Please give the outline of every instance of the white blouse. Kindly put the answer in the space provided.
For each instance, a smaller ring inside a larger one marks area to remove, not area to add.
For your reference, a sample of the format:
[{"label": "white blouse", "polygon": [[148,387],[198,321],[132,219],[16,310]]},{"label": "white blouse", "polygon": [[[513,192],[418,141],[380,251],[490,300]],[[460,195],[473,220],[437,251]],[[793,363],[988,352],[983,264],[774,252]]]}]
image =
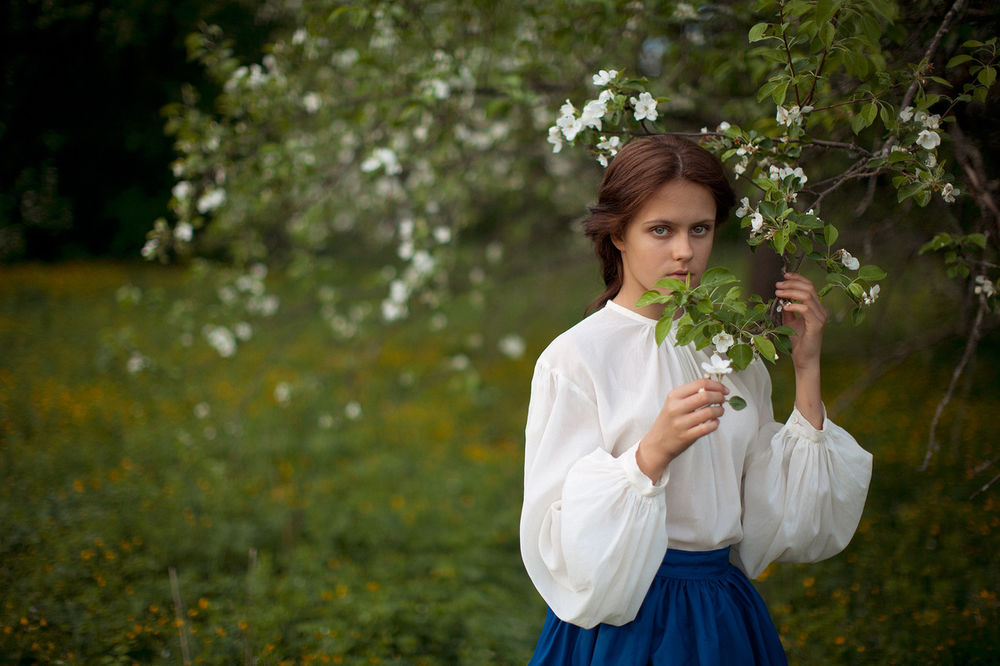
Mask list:
[{"label": "white blouse", "polygon": [[697,351],[693,345],[676,347],[673,334],[661,345],[655,345],[655,321],[609,301],[606,306],[555,339],[538,359],[533,377],[526,429],[525,492],[520,528],[521,550],[526,570],[544,600],[560,619],[587,628],[603,623],[622,625],[634,619],[668,547],[699,552],[732,545],[732,560],[754,579],[773,561],[816,562],[840,552],[852,538],[861,516],[871,476],[871,457],[847,432],[824,417],[823,430],[816,430],[795,409],[784,426],[773,421],[770,376],[758,359],[745,370],[725,376],[724,383],[749,404],[740,412],[727,407],[716,431],[700,439],[673,461],[656,485],[638,469],[635,456],[639,441],[648,431],[672,388],[703,376],[700,363],[707,360],[712,348]]}]

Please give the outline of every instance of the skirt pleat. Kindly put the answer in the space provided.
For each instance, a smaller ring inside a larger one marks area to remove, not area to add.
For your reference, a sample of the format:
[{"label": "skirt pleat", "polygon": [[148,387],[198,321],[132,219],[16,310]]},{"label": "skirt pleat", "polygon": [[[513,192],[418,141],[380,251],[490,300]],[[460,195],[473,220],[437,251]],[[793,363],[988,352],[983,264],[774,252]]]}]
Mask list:
[{"label": "skirt pleat", "polygon": [[668,550],[635,619],[622,626],[601,624],[589,630],[562,621],[549,609],[543,629],[529,666],[646,666],[783,665],[787,662],[779,637],[762,599],[743,572],[729,562],[729,548],[703,552]]}]

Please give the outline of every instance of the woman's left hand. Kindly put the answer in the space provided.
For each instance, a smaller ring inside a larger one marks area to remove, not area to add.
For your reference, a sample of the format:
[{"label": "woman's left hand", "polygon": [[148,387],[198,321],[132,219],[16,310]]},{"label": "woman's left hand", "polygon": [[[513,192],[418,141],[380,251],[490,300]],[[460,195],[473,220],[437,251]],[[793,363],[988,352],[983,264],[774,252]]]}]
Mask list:
[{"label": "woman's left hand", "polygon": [[796,335],[791,336],[793,365],[798,369],[804,369],[819,364],[822,342],[823,329],[828,317],[828,312],[820,302],[818,294],[812,281],[797,273],[785,273],[784,280],[776,283],[776,297],[789,302],[782,306],[782,316],[783,324],[795,329]]}]

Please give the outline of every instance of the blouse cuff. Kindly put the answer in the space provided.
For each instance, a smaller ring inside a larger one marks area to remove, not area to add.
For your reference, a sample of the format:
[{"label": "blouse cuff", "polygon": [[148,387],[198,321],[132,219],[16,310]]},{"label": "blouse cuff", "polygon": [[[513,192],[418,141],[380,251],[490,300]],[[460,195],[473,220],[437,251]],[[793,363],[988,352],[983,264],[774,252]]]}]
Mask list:
[{"label": "blouse cuff", "polygon": [[618,459],[623,466],[626,477],[632,487],[641,495],[645,497],[652,497],[663,494],[669,478],[669,467],[665,469],[659,480],[654,484],[650,478],[639,468],[636,457],[638,450],[639,442],[625,451]]},{"label": "blouse cuff", "polygon": [[818,443],[824,441],[825,436],[828,431],[829,420],[827,416],[825,405],[821,403],[823,420],[823,428],[817,429],[800,413],[798,409],[793,407],[793,410],[785,426],[790,430],[792,434],[807,440]]}]

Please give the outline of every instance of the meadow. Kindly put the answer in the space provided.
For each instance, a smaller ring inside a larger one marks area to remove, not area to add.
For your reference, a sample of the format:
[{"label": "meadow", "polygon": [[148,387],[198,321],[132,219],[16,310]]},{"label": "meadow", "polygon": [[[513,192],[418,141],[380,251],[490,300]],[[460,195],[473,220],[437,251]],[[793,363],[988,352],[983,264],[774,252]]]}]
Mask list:
[{"label": "meadow", "polygon": [[[529,658],[545,609],[521,567],[518,540],[524,415],[533,360],[553,336],[577,320],[596,287],[588,258],[511,274],[492,288],[478,311],[459,299],[447,307],[448,325],[423,315],[346,340],[334,340],[309,301],[283,291],[280,316],[254,323],[253,336],[229,359],[197,340],[185,347],[159,314],[191,286],[179,269],[104,262],[0,267],[0,664],[522,664]],[[946,410],[939,434],[944,446],[926,471],[920,472],[931,417],[962,348],[960,339],[918,351],[855,392],[857,378],[897,349],[901,331],[931,326],[944,315],[888,298],[886,309],[863,326],[831,325],[823,375],[830,414],[876,456],[873,484],[862,523],[847,551],[823,563],[771,565],[759,582],[793,664],[996,664],[1000,647],[1000,484],[976,494],[997,472],[996,415],[1000,410],[995,368],[1000,356],[995,332],[989,333],[957,400]],[[791,400],[788,365],[774,368],[776,414],[787,414]]]}]

